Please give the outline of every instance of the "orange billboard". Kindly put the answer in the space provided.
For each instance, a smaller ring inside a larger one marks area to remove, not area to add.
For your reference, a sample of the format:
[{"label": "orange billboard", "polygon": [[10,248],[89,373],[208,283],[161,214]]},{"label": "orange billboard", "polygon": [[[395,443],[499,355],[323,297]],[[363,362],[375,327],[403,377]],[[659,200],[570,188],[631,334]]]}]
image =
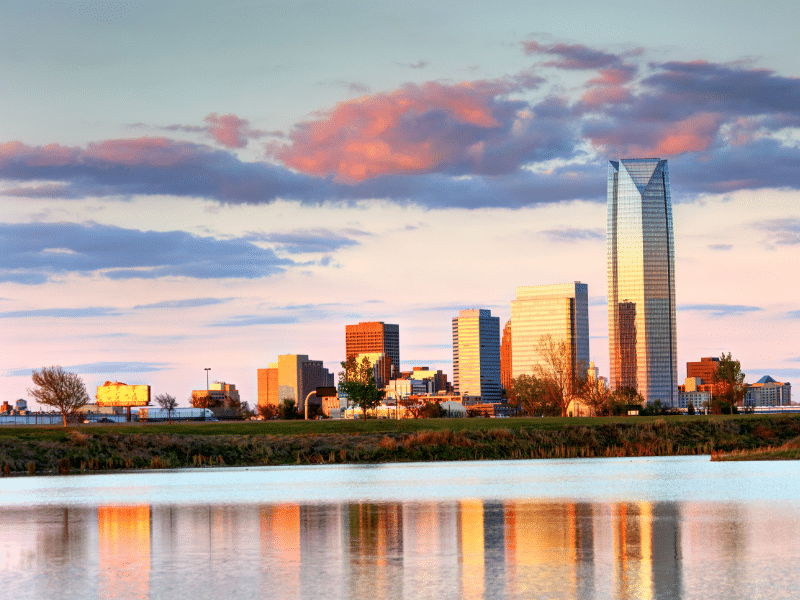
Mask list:
[{"label": "orange billboard", "polygon": [[98,386],[96,398],[98,406],[146,406],[150,404],[150,385],[129,385],[117,381],[113,382],[107,381],[102,386]]}]

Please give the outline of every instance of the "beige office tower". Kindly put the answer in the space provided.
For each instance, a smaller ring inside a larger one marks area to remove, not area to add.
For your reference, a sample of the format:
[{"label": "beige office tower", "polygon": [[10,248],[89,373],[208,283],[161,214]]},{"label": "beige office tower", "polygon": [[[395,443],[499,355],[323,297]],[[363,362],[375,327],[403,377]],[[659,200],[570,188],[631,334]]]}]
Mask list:
[{"label": "beige office tower", "polygon": [[534,366],[542,363],[542,358],[536,350],[543,336],[550,335],[555,342],[566,341],[573,355],[573,362],[576,376],[581,365],[584,373],[589,364],[588,287],[585,283],[575,283],[518,287],[516,300],[511,302],[511,322],[512,374],[514,378],[524,374],[530,375],[534,374]]},{"label": "beige office tower", "polygon": [[334,387],[334,375],[324,367],[322,361],[310,360],[308,355],[278,355],[278,363],[270,363],[268,369],[258,369],[258,393],[259,405],[271,404],[276,406],[286,399],[291,399],[295,401],[298,410],[304,410],[306,396],[317,387]]}]

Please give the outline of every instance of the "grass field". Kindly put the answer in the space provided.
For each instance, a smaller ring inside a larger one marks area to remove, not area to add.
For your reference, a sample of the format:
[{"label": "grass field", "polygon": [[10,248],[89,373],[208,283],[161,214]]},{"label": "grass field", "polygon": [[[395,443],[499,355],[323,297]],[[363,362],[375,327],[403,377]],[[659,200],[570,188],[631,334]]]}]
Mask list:
[{"label": "grass field", "polygon": [[69,472],[123,469],[198,467],[208,465],[251,465],[402,462],[409,461],[516,459],[682,455],[742,452],[780,445],[800,436],[800,415],[763,416],[572,418],[446,419],[342,421],[234,422],[82,425],[67,427],[0,426],[0,469],[4,474]]},{"label": "grass field", "polygon": [[519,430],[523,428],[544,429],[561,429],[565,427],[591,427],[613,424],[627,424],[631,425],[652,423],[657,420],[673,423],[685,423],[695,421],[722,421],[742,419],[761,419],[770,417],[765,415],[753,416],[724,415],[718,416],[617,417],[564,417],[485,419],[478,418],[450,419],[356,420],[276,421],[193,422],[173,423],[145,423],[62,426],[20,426],[8,425],[0,426],[0,438],[9,436],[30,439],[61,439],[69,431],[75,430],[88,434],[100,435],[104,433],[131,434],[227,435],[282,435],[372,433],[410,433],[422,431],[485,431],[495,429]]}]

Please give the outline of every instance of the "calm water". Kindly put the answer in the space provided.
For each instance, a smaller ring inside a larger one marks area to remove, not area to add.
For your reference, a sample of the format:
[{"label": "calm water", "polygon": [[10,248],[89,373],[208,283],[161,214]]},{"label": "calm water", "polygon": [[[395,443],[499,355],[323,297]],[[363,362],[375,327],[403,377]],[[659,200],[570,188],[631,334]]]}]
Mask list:
[{"label": "calm water", "polygon": [[324,598],[392,599],[399,598],[597,598],[774,599],[800,596],[800,462],[712,463],[705,457],[432,463],[408,465],[236,468],[56,477],[0,478],[0,598]]}]

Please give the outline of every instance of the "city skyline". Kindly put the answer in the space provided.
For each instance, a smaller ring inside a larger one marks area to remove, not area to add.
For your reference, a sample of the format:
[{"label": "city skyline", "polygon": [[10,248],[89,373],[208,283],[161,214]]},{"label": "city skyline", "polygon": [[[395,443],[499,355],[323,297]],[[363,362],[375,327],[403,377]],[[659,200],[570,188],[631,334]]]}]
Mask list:
[{"label": "city skyline", "polygon": [[775,1],[770,11],[742,2],[701,23],[689,1],[676,0],[657,20],[639,3],[545,2],[534,12],[526,2],[478,3],[239,3],[31,2],[9,4],[1,24],[0,72],[8,83],[0,132],[0,350],[0,399],[26,398],[32,370],[56,363],[81,374],[89,390],[109,379],[151,385],[154,394],[171,393],[185,406],[191,390],[205,388],[207,367],[211,378],[232,382],[252,406],[257,396],[257,371],[284,354],[309,354],[335,374],[343,357],[344,325],[365,321],[396,323],[402,328],[401,370],[421,364],[452,373],[451,317],[460,310],[480,305],[506,323],[516,287],[578,280],[587,283],[591,357],[602,374],[609,374],[606,290],[606,165],[616,157],[659,156],[670,161],[675,239],[679,383],[687,361],[731,351],[751,382],[766,374],[787,382],[800,375],[800,307],[791,283],[800,255],[800,62],[784,25],[800,19],[798,3]]}]

